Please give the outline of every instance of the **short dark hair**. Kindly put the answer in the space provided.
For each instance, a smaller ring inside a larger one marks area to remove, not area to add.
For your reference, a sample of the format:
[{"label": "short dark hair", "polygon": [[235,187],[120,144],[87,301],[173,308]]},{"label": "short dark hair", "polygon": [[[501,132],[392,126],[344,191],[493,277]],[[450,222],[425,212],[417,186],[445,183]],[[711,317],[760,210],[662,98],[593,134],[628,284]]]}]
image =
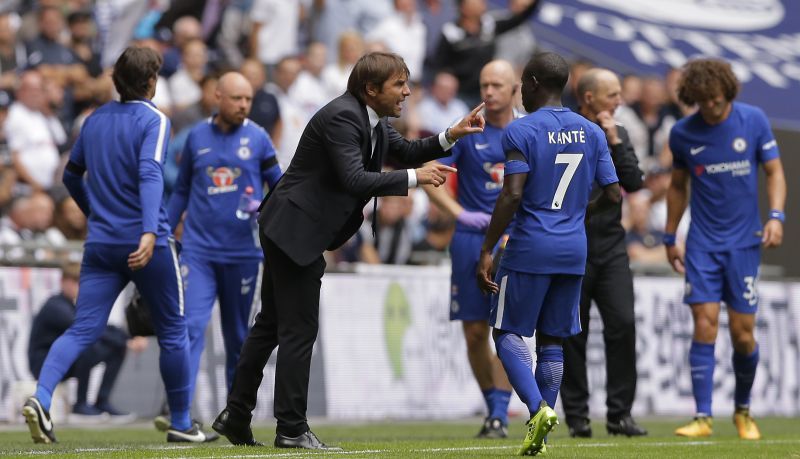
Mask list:
[{"label": "short dark hair", "polygon": [[348,80],[347,91],[363,102],[366,95],[366,86],[370,83],[380,88],[390,77],[401,72],[405,77],[409,77],[409,71],[403,59],[398,54],[383,52],[372,52],[362,56],[357,62],[351,72]]},{"label": "short dark hair", "polygon": [[128,47],[117,60],[113,68],[112,80],[122,102],[138,99],[147,98],[151,80],[157,78],[158,72],[161,67],[163,59],[159,53],[149,48],[137,47]]},{"label": "short dark hair", "polygon": [[690,61],[684,65],[678,91],[678,97],[680,101],[690,106],[713,97],[716,92],[720,91],[727,101],[731,101],[737,96],[739,89],[739,83],[729,63],[720,59],[698,59]]},{"label": "short dark hair", "polygon": [[536,53],[526,65],[523,71],[522,79],[534,79],[543,87],[551,90],[562,91],[566,85],[569,77],[569,66],[564,58],[555,53],[550,52]]}]

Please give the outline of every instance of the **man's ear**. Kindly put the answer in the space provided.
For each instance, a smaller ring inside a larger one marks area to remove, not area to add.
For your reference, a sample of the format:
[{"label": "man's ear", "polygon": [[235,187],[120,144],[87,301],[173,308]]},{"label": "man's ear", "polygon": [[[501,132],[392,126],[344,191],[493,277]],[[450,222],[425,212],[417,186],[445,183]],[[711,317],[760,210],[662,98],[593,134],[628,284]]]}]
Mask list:
[{"label": "man's ear", "polygon": [[511,94],[514,95],[516,94],[518,90],[520,85],[519,84],[515,84],[512,86],[512,90]]},{"label": "man's ear", "polygon": [[365,86],[365,91],[367,95],[371,97],[375,97],[378,93],[378,89],[375,85],[371,83],[367,83]]},{"label": "man's ear", "polygon": [[578,101],[580,105],[589,106],[593,103],[594,98],[594,94],[590,91],[586,91],[583,95],[579,94]]}]

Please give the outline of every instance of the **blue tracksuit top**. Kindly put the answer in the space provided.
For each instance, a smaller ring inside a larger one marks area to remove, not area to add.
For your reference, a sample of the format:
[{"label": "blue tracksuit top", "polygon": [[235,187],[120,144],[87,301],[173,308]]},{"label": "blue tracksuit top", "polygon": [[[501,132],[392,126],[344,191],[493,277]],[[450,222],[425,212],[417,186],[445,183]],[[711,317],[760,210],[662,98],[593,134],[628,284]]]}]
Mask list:
[{"label": "blue tracksuit top", "polygon": [[[138,245],[141,235],[150,232],[156,234],[156,245],[165,246],[171,233],[163,203],[163,168],[170,131],[170,121],[148,100],[134,100],[125,102],[111,102],[102,106],[88,117],[73,148],[64,178],[64,183],[81,208],[88,216],[88,234],[86,243],[99,243],[119,245]],[[86,171],[86,181],[80,179]]]},{"label": "blue tracksuit top", "polygon": [[224,133],[215,123],[213,116],[196,124],[191,130],[180,158],[179,174],[174,191],[167,204],[168,221],[173,229],[177,227],[185,210],[186,216],[184,221],[182,243],[184,250],[213,261],[227,263],[250,259],[260,260],[263,256],[254,219],[240,221],[235,214],[241,196],[249,185],[253,188],[253,200],[262,201],[265,182],[272,190],[281,176],[274,147],[269,136],[262,127],[248,119]]}]

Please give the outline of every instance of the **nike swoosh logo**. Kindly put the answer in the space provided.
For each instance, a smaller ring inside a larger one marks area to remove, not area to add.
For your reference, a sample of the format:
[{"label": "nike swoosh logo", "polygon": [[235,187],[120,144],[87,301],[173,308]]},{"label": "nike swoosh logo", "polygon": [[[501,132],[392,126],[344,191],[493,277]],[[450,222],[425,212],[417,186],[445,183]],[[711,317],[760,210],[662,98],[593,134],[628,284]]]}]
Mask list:
[{"label": "nike swoosh logo", "polygon": [[189,434],[175,430],[171,430],[170,433],[175,436],[180,437],[190,442],[194,442],[199,443],[205,442],[207,436],[203,432],[198,430],[197,434]]},{"label": "nike swoosh logo", "polygon": [[490,147],[490,145],[488,143],[484,144],[477,144],[476,142],[475,146],[476,150],[482,150]]},{"label": "nike swoosh logo", "polygon": [[696,155],[706,149],[706,146],[702,146],[698,147],[694,147],[690,148],[690,154],[692,155]]},{"label": "nike swoosh logo", "polygon": [[255,276],[253,276],[251,277],[242,279],[242,285],[250,284],[255,278]]},{"label": "nike swoosh logo", "polygon": [[44,427],[46,431],[50,431],[53,427],[51,419],[48,419],[46,415],[44,414],[44,410],[38,400],[34,399],[34,401],[38,407],[37,412],[37,416],[39,416]]},{"label": "nike swoosh logo", "polygon": [[199,149],[197,153],[199,154],[197,155],[202,155],[210,152],[211,150],[211,148],[202,148],[204,149]]}]

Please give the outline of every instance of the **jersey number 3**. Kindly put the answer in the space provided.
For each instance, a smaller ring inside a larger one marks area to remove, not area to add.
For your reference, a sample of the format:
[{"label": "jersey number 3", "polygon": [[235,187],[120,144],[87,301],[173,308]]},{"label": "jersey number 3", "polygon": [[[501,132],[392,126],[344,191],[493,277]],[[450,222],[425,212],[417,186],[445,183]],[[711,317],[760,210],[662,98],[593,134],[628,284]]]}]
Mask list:
[{"label": "jersey number 3", "polygon": [[551,207],[551,209],[561,209],[566,193],[577,169],[582,159],[583,155],[582,153],[560,153],[556,155],[555,164],[568,164],[560,180],[554,195]]}]

